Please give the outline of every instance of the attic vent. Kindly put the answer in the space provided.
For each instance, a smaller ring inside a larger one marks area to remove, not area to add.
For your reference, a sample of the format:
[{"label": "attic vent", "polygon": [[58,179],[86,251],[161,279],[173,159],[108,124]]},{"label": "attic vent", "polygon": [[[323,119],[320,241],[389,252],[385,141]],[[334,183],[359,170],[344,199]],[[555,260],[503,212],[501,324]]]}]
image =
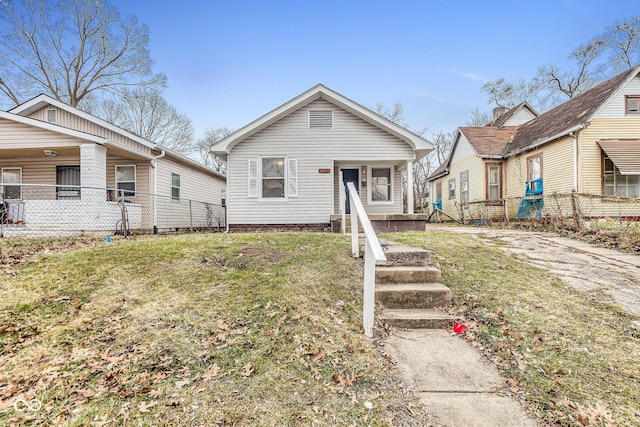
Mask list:
[{"label": "attic vent", "polygon": [[333,129],[333,110],[309,110],[309,129]]},{"label": "attic vent", "polygon": [[47,122],[52,123],[56,123],[57,121],[57,111],[54,109],[48,109],[47,112]]}]

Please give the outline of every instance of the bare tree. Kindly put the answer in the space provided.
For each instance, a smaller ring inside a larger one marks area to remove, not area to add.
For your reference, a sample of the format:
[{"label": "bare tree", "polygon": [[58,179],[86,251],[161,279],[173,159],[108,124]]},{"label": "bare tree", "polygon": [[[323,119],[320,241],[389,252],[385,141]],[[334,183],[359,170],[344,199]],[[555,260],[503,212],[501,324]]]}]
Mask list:
[{"label": "bare tree", "polygon": [[634,16],[625,21],[615,24],[607,29],[601,37],[606,43],[606,47],[609,51],[610,55],[608,63],[612,64],[614,72],[637,65],[640,60],[640,16]]},{"label": "bare tree", "polygon": [[562,71],[556,66],[550,65],[539,68],[536,79],[541,88],[549,90],[552,95],[561,94],[569,99],[593,87],[602,81],[591,70],[590,65],[601,55],[605,48],[606,44],[606,40],[600,37],[596,37],[586,44],[579,47],[571,53],[570,57],[576,61],[577,65],[577,71]]},{"label": "bare tree", "polygon": [[197,144],[197,149],[200,156],[200,160],[202,160],[204,164],[222,173],[226,173],[226,162],[212,152],[211,149],[212,145],[223,138],[231,134],[233,130],[226,127],[220,127],[216,128],[207,128],[202,138],[198,139]]},{"label": "bare tree", "polygon": [[185,115],[178,112],[176,108],[168,104],[159,91],[145,88],[137,88],[130,90],[125,88],[122,92],[122,97],[116,99],[104,100],[101,105],[99,115],[105,120],[159,145],[176,152],[186,155],[193,151],[194,130],[191,120]]},{"label": "bare tree", "polygon": [[384,102],[378,102],[374,108],[371,108],[373,111],[389,120],[406,128],[409,126],[404,122],[404,109],[402,103],[398,101],[399,102],[394,102],[391,108],[387,107]]},{"label": "bare tree", "polygon": [[509,109],[524,101],[528,101],[534,106],[537,102],[540,86],[536,80],[527,81],[521,78],[515,81],[507,81],[505,78],[501,77],[496,80],[485,83],[481,90],[487,94],[490,99],[490,103]]},{"label": "bare tree", "polygon": [[16,6],[9,0],[0,0],[0,88],[1,102],[18,104],[35,95],[44,92],[63,102],[75,107],[82,99],[95,92],[118,92],[130,86],[162,87],[166,85],[166,75],[152,73],[153,61],[148,50],[149,36],[148,26],[139,25],[134,15],[122,19],[117,9],[105,1],[85,0],[22,0]]},{"label": "bare tree", "polygon": [[477,107],[471,111],[471,116],[464,125],[470,127],[481,127],[491,122],[491,116],[485,112],[481,112]]}]

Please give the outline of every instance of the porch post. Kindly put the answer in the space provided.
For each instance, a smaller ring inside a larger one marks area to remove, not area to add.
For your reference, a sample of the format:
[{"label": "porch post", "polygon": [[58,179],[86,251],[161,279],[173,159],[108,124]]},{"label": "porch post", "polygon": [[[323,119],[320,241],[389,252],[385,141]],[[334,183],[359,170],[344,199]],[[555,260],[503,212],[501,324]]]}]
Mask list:
[{"label": "porch post", "polygon": [[[100,206],[104,205],[106,200],[106,147],[98,144],[80,144],[80,173],[81,195],[81,202],[85,207],[85,212],[94,213],[99,212]],[[86,217],[83,221],[82,227],[93,229],[99,229],[100,225],[100,221],[89,221]]]},{"label": "porch post", "polygon": [[413,164],[411,161],[407,161],[407,214],[414,214],[414,187]]}]

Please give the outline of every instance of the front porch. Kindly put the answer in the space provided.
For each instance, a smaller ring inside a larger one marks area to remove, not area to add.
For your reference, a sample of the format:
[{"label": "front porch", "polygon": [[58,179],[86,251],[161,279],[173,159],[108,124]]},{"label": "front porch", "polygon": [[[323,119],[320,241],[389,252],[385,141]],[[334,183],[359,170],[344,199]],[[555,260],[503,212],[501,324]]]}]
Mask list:
[{"label": "front porch", "polygon": [[[377,233],[382,232],[420,231],[425,231],[428,214],[421,213],[417,214],[369,214],[368,217],[371,222],[374,229]],[[330,220],[332,232],[341,233],[341,227],[342,215],[331,215]],[[350,231],[350,216],[348,213],[345,217],[346,227],[347,231]]]}]

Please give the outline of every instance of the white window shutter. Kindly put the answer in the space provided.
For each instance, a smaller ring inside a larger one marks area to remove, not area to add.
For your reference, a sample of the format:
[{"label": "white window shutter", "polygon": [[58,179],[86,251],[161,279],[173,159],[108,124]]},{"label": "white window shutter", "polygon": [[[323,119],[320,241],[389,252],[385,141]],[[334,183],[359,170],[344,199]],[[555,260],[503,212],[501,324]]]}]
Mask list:
[{"label": "white window shutter", "polygon": [[288,159],[288,197],[298,197],[298,176],[297,163],[297,159]]},{"label": "white window shutter", "polygon": [[258,177],[257,160],[248,160],[248,197],[258,197]]}]

